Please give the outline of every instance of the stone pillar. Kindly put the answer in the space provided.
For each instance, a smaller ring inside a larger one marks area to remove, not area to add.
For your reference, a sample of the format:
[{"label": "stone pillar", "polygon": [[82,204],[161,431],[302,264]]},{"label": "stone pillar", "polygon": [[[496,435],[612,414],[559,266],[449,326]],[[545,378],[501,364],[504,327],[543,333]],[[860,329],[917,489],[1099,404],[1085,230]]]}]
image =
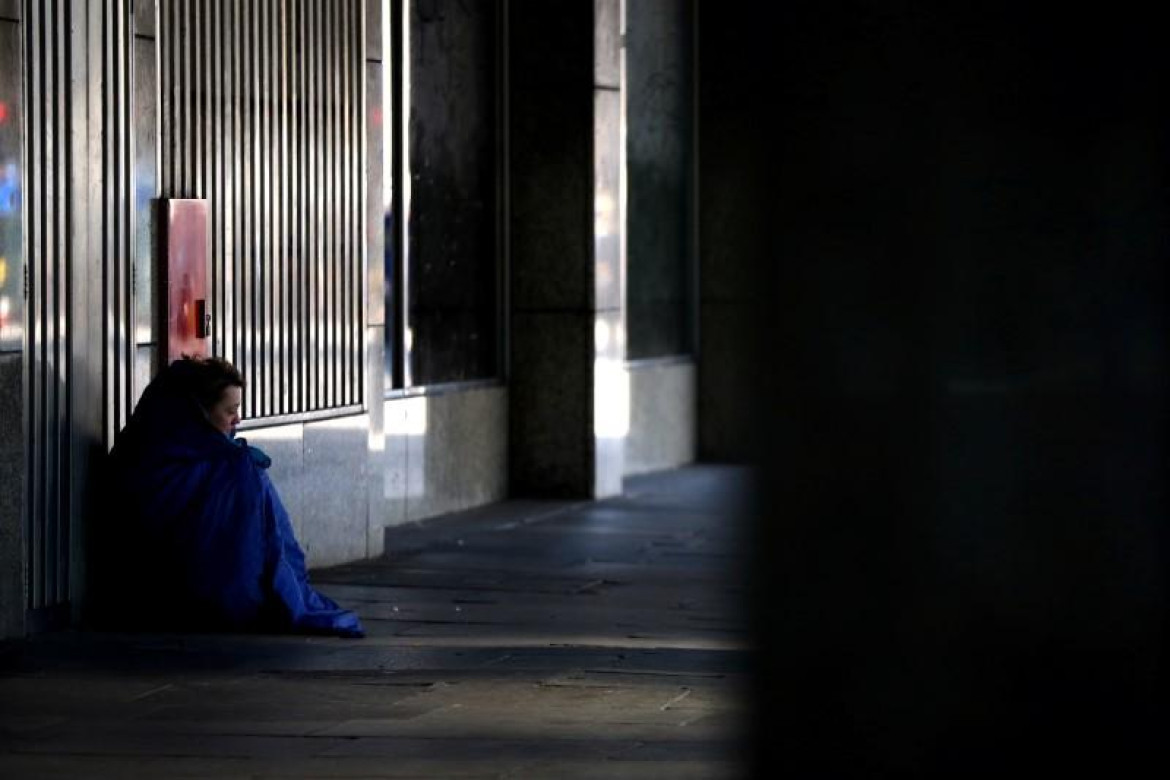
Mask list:
[{"label": "stone pillar", "polygon": [[571,3],[512,0],[509,16],[510,257],[510,466],[513,495],[598,497],[620,493],[624,440],[628,426],[628,384],[625,368],[622,18],[622,0],[576,0]]}]

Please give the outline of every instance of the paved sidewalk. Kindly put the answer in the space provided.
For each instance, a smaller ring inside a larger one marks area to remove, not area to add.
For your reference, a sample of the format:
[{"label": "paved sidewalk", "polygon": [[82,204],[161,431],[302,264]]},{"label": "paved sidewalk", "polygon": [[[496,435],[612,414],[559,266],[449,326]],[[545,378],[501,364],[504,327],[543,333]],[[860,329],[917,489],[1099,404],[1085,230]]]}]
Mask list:
[{"label": "paved sidewalk", "polygon": [[515,501],[387,531],[387,557],[312,573],[319,589],[360,613],[370,635],[364,640],[276,636],[61,633],[0,647],[0,778],[587,778],[741,778],[747,658],[741,572],[745,559],[737,535],[749,477],[742,468],[697,466],[631,480],[623,497],[588,503]]}]

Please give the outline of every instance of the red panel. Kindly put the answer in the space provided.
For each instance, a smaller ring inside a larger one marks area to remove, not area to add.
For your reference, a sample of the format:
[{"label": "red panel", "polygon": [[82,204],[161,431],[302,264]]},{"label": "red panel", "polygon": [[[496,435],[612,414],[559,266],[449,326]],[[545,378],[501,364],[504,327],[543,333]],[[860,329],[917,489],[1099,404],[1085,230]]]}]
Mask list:
[{"label": "red panel", "polygon": [[171,199],[165,201],[166,247],[167,355],[168,363],[185,354],[203,356],[210,354],[209,324],[208,247],[208,202],[203,199]]}]

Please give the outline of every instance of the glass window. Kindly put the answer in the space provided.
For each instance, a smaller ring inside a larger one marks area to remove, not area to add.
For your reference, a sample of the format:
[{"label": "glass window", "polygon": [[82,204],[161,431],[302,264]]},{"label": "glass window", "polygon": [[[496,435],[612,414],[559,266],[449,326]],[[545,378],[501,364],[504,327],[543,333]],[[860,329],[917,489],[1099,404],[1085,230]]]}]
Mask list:
[{"label": "glass window", "polygon": [[409,89],[405,99],[409,110],[408,139],[409,190],[407,239],[405,359],[410,370],[409,385],[421,385],[492,378],[498,374],[500,265],[498,71],[499,3],[427,0],[410,3]]},{"label": "glass window", "polygon": [[627,301],[628,359],[641,359],[691,353],[694,340],[694,284],[692,191],[693,133],[692,24],[690,0],[627,0]]},{"label": "glass window", "polygon": [[21,101],[20,25],[14,22],[0,21],[0,351],[18,351],[22,348],[23,332],[23,269],[21,211]]}]

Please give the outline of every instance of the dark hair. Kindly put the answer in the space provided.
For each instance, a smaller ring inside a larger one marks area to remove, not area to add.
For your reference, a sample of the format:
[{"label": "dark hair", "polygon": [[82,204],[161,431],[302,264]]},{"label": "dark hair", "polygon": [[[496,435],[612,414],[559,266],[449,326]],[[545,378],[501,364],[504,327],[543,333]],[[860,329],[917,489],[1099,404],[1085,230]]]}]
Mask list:
[{"label": "dark hair", "polygon": [[228,361],[218,357],[194,357],[184,355],[182,359],[191,365],[193,386],[191,392],[198,404],[205,410],[209,410],[219,402],[227,388],[233,386],[243,388],[245,384],[242,376],[238,369]]}]

